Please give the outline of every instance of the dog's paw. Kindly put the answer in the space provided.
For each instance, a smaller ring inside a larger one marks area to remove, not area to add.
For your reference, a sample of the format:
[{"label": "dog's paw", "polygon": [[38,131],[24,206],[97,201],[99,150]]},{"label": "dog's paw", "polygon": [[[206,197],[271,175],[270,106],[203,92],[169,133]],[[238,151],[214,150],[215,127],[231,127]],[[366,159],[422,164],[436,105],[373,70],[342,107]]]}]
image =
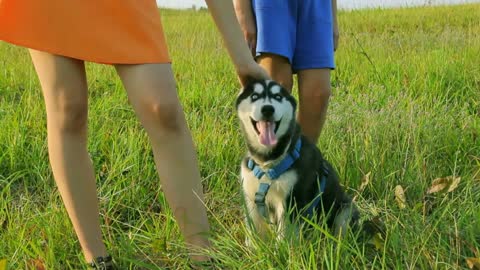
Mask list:
[{"label": "dog's paw", "polygon": [[340,237],[342,237],[347,232],[347,228],[353,224],[351,223],[356,223],[358,219],[359,213],[355,205],[351,203],[341,208],[343,209],[337,214],[337,215],[334,221],[334,232],[335,236]]}]

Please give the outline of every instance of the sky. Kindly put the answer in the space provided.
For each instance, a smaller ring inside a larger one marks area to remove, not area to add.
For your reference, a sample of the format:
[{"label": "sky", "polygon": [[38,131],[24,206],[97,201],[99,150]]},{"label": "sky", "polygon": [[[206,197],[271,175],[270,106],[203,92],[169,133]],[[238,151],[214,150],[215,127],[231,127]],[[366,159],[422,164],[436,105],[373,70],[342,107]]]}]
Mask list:
[{"label": "sky", "polygon": [[[337,0],[338,7],[341,9],[350,9],[370,7],[388,7],[405,6],[426,5],[430,4],[433,5],[454,4],[471,3],[476,2],[480,2],[480,0]],[[205,0],[157,0],[157,4],[162,7],[177,8],[191,8],[193,5],[197,8],[202,7],[206,7]]]}]

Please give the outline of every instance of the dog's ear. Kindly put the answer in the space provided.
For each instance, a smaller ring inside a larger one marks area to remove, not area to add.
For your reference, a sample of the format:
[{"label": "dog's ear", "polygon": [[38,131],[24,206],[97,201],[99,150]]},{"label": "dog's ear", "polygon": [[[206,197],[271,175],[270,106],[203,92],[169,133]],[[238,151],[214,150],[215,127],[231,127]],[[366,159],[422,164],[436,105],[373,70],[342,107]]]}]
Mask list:
[{"label": "dog's ear", "polygon": [[259,80],[251,76],[247,76],[245,79],[244,83],[244,87],[242,88],[245,88],[252,84],[256,81],[257,81]]},{"label": "dog's ear", "polygon": [[252,78],[251,82],[240,88],[240,90],[237,95],[235,106],[237,108],[241,101],[243,100],[251,94],[253,90],[254,83],[258,81],[258,80]]},{"label": "dog's ear", "polygon": [[241,88],[234,90],[237,91],[237,98],[245,91],[246,87],[239,87]]},{"label": "dog's ear", "polygon": [[239,91],[237,96],[239,96],[248,88],[257,81],[259,80],[251,76],[247,76],[245,80],[245,84],[244,85],[240,87],[240,91]]}]

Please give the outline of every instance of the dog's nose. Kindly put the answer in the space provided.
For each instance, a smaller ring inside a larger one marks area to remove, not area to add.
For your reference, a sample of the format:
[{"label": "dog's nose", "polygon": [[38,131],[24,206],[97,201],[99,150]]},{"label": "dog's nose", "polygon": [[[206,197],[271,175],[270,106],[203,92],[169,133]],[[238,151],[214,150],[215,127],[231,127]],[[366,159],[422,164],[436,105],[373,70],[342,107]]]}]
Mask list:
[{"label": "dog's nose", "polygon": [[273,116],[275,110],[273,106],[271,105],[266,105],[261,108],[261,112],[263,116],[268,118]]}]

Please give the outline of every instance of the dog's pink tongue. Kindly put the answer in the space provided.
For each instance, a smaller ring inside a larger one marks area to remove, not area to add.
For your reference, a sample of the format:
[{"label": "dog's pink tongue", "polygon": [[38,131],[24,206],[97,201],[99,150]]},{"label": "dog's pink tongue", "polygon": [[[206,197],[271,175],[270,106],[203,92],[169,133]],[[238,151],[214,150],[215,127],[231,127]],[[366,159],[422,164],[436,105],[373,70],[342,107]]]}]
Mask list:
[{"label": "dog's pink tongue", "polygon": [[260,143],[267,146],[271,146],[276,144],[277,143],[277,139],[274,132],[275,124],[276,123],[264,121],[258,121],[256,125],[258,132],[259,130]]}]

